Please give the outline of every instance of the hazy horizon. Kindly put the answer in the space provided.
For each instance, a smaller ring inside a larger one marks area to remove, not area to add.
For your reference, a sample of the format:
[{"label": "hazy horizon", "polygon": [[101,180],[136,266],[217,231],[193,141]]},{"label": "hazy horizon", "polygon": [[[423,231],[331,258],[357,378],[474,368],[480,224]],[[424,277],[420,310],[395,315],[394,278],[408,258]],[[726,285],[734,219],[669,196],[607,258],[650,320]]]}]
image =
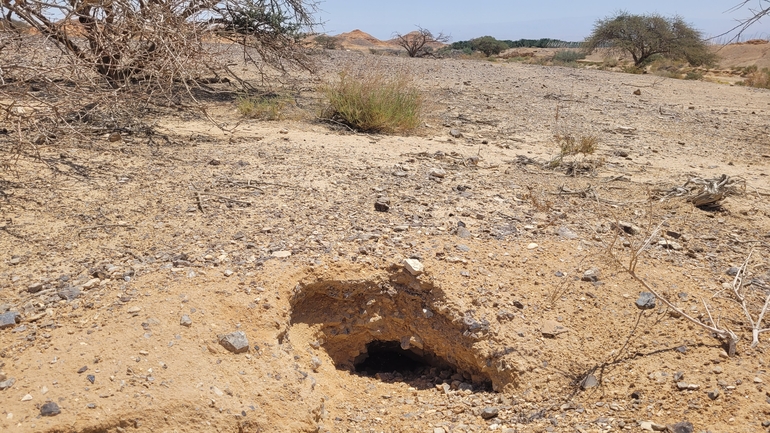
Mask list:
[{"label": "hazy horizon", "polygon": [[[680,15],[707,37],[713,37],[728,31],[737,24],[737,20],[748,17],[751,13],[748,7],[730,11],[740,0],[687,0],[676,2],[657,0],[649,0],[642,4],[638,2],[601,0],[580,3],[563,0],[554,0],[542,5],[525,2],[494,0],[476,0],[470,9],[466,1],[452,0],[437,2],[420,2],[401,0],[393,0],[386,2],[362,2],[347,0],[326,0],[321,3],[318,17],[324,24],[319,30],[331,35],[335,35],[359,29],[381,40],[391,39],[395,32],[407,33],[421,26],[435,33],[442,32],[451,36],[452,41],[467,40],[476,37],[488,35],[504,40],[552,38],[568,41],[581,41],[590,33],[596,20],[609,16],[622,9],[634,14],[657,13],[666,16]],[[770,38],[770,17],[752,26],[741,39]]]}]

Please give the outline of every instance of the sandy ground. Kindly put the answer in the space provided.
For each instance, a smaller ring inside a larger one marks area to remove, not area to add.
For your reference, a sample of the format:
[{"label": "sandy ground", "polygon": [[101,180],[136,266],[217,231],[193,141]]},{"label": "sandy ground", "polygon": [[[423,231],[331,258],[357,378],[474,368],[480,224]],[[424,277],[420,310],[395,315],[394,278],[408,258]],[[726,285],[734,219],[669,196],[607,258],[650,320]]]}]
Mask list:
[{"label": "sandy ground", "polygon": [[[410,69],[431,101],[423,127],[410,137],[357,134],[309,120],[243,122],[229,133],[200,118],[161,117],[154,139],[126,134],[116,143],[104,138],[97,148],[74,146],[41,148],[43,161],[21,160],[0,176],[0,312],[18,313],[18,322],[0,330],[0,369],[7,388],[0,391],[0,429],[10,432],[133,431],[354,432],[587,432],[669,430],[719,432],[766,432],[770,416],[765,333],[753,349],[749,322],[732,297],[730,267],[740,267],[753,249],[743,289],[754,319],[762,308],[770,281],[770,94],[767,90],[602,71],[475,61],[372,58],[356,53],[330,52],[319,56],[322,81],[348,65]],[[720,340],[658,303],[644,311],[634,305],[644,288],[625,271],[630,257],[659,225],[650,247],[640,254],[635,273],[688,315],[708,323],[709,316],[741,337],[731,358]],[[742,183],[717,209],[704,210],[667,192],[693,178],[714,178],[724,174]],[[547,167],[559,152],[553,135],[593,136],[599,140],[597,152]],[[220,337],[241,330],[249,341],[246,352],[233,353],[220,344]],[[235,103],[222,103],[209,110],[218,121],[236,124]],[[415,276],[404,268],[404,259],[419,260],[425,271]],[[637,226],[628,232],[617,229],[618,220]],[[318,98],[310,85],[299,100]],[[375,209],[376,202],[389,204],[387,213]]]}]

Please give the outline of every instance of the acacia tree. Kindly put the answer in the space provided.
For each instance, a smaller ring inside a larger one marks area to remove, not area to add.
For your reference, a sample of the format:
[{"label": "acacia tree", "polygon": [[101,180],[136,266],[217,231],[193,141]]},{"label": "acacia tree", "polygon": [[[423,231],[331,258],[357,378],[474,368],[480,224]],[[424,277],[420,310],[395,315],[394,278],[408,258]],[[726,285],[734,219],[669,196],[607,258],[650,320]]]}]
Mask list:
[{"label": "acacia tree", "polygon": [[689,25],[679,16],[668,18],[657,14],[647,15],[632,15],[626,12],[621,12],[617,15],[600,20],[595,23],[592,34],[586,39],[584,47],[588,54],[599,48],[606,47],[617,51],[626,52],[632,56],[635,66],[640,66],[654,55],[661,55],[669,58],[685,60],[695,66],[712,63],[715,57],[710,51],[700,32]]},{"label": "acacia tree", "polygon": [[509,48],[505,42],[498,40],[491,36],[484,36],[470,40],[470,46],[472,50],[476,51],[480,51],[488,57],[492,55],[497,55]]},{"label": "acacia tree", "polygon": [[450,36],[440,33],[435,36],[428,30],[418,26],[418,30],[404,35],[395,32],[396,43],[400,46],[405,49],[409,57],[424,57],[432,54],[431,45],[438,43],[444,44],[450,40]]}]

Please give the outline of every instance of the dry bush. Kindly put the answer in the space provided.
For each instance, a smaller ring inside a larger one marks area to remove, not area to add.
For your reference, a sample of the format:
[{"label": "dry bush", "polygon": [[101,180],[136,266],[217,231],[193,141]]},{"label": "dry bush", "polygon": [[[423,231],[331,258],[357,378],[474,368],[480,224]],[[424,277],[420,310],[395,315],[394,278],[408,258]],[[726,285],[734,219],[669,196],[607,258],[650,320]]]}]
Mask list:
[{"label": "dry bush", "polygon": [[246,117],[255,119],[266,120],[280,120],[283,116],[287,106],[291,104],[291,99],[285,96],[274,94],[268,94],[259,96],[242,96],[237,99],[236,106],[239,113]]},{"label": "dry bush", "polygon": [[761,88],[770,89],[770,69],[766,68],[759,70],[755,67],[753,71],[749,72],[745,75],[745,79],[740,84],[747,86]]},{"label": "dry bush", "polygon": [[357,131],[388,133],[406,132],[417,128],[420,124],[423,110],[424,98],[420,91],[414,85],[410,73],[404,69],[391,70],[388,74],[387,69],[374,65],[370,65],[355,72],[349,68],[340,73],[338,81],[323,88],[328,104],[322,115],[324,119],[341,123]]},{"label": "dry bush", "polygon": [[397,33],[394,36],[398,45],[405,49],[409,57],[424,57],[433,55],[433,49],[432,45],[443,44],[447,43],[451,37],[442,33],[434,36],[432,32],[427,29],[418,26],[418,30],[409,33],[404,35]]},{"label": "dry bush", "polygon": [[257,67],[263,79],[267,77],[269,67],[283,73],[294,67],[311,68],[300,42],[300,30],[311,25],[316,2],[303,0],[236,0],[189,2],[178,0],[161,0],[150,2],[139,0],[70,1],[66,0],[2,2],[0,10],[6,18],[0,28],[0,107],[5,127],[13,132],[3,150],[10,150],[9,155],[34,155],[38,146],[57,142],[64,137],[74,137],[85,143],[94,132],[124,130],[132,134],[151,127],[143,116],[150,110],[165,106],[202,108],[203,98],[218,98],[255,87],[230,69],[235,54]]}]

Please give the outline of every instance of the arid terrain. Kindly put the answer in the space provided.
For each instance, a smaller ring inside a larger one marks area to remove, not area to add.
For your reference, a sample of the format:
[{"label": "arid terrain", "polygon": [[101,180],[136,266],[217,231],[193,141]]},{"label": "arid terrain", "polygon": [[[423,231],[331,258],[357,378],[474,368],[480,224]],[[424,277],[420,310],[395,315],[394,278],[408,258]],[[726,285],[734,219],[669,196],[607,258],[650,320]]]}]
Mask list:
[{"label": "arid terrain", "polygon": [[[297,99],[300,115],[277,121],[244,120],[231,100],[211,104],[208,113],[223,129],[198,114],[158,115],[155,136],[103,135],[96,146],[40,146],[40,159],[20,158],[0,173],[0,333],[0,430],[7,432],[509,432],[761,432],[770,426],[769,334],[763,333],[753,348],[750,322],[733,295],[736,271],[753,321],[764,307],[770,276],[770,90],[594,70],[471,60],[410,59],[341,51],[318,53],[319,75],[306,78]],[[320,96],[316,88],[344,68],[409,69],[429,100],[423,126],[409,136],[361,134],[314,120]],[[735,332],[740,337],[733,357],[724,342],[657,300],[654,307],[639,294],[649,291],[627,271],[630,259],[646,245],[637,258],[636,275],[688,316]],[[687,200],[701,188],[687,181],[728,176],[734,187],[718,207],[702,209]],[[559,159],[557,136],[594,137],[598,143],[595,153]]]}]

